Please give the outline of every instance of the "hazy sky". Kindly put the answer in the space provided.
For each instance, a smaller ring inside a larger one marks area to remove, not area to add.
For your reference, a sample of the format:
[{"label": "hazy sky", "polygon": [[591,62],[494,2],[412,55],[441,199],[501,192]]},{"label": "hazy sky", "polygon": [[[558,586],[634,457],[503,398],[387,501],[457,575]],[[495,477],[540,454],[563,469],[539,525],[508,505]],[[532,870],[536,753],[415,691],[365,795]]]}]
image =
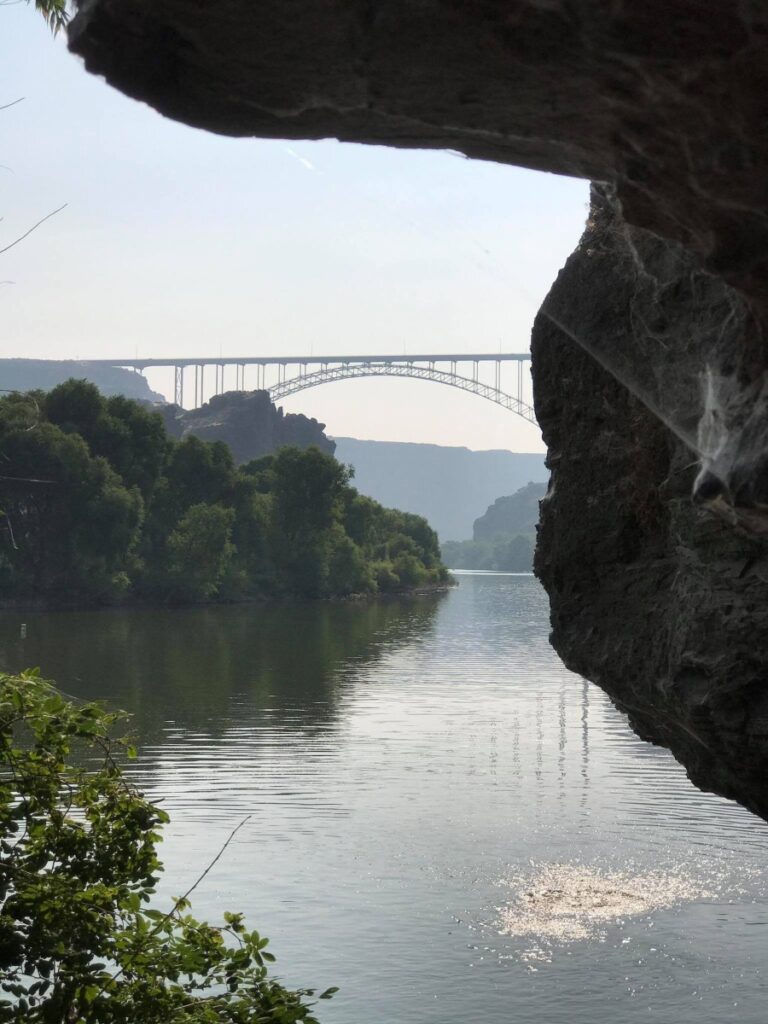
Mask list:
[{"label": "hazy sky", "polygon": [[[0,248],[62,202],[69,206],[1,258],[0,285],[1,355],[55,358],[277,354],[527,350],[534,312],[582,231],[588,189],[585,182],[468,160],[453,154],[322,143],[224,139],[168,121],[89,75],[26,3],[3,6],[0,15],[1,106],[23,96],[24,101],[2,112]],[[433,383],[381,379],[331,384],[293,396],[283,406],[322,419],[331,434],[532,451],[542,448],[537,429],[486,401]],[[160,370],[149,378],[153,386],[168,393],[169,376]]]}]

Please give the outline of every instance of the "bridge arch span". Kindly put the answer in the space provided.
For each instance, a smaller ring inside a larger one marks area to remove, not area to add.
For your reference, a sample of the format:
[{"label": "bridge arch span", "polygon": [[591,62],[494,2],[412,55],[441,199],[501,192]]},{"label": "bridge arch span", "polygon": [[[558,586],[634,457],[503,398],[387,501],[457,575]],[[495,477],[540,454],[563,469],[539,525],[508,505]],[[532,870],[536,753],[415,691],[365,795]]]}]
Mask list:
[{"label": "bridge arch span", "polygon": [[425,380],[454,387],[490,401],[514,413],[530,423],[537,424],[534,409],[519,396],[513,395],[480,380],[462,376],[456,373],[438,369],[431,365],[419,365],[405,361],[401,362],[388,362],[343,363],[331,366],[323,366],[320,370],[301,374],[272,386],[268,389],[272,400],[276,402],[304,390],[337,381],[370,377],[395,377]]}]

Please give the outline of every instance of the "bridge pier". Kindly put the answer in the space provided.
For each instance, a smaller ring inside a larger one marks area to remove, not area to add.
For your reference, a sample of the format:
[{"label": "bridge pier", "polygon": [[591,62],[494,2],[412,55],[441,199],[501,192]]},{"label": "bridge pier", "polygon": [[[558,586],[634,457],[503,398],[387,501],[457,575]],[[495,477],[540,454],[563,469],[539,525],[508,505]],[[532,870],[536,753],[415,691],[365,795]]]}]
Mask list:
[{"label": "bridge pier", "polygon": [[174,403],[178,406],[183,408],[183,366],[177,364],[174,368]]}]

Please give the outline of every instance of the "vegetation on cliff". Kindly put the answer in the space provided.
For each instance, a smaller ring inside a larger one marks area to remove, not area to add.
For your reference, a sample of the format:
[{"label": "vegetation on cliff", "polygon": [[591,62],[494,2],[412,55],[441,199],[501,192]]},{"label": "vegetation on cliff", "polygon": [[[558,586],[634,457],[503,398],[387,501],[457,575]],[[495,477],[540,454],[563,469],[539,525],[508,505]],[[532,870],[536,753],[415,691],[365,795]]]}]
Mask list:
[{"label": "vegetation on cliff", "polygon": [[500,535],[489,541],[477,541],[445,542],[442,546],[441,555],[449,569],[460,569],[505,572],[531,572],[533,564],[534,543],[532,538],[519,535],[512,537]]},{"label": "vegetation on cliff", "polygon": [[0,598],[41,599],[60,603],[111,602],[127,596],[163,601],[186,602],[257,597],[327,597],[403,590],[446,580],[436,534],[422,517],[385,508],[350,487],[351,470],[317,449],[286,448],[237,468],[227,445],[189,437],[177,442],[167,436],[160,416],[121,396],[104,398],[92,384],[71,380],[49,392],[15,393],[0,399]]},{"label": "vegetation on cliff", "polygon": [[[30,1024],[108,1024],[132,1021],[147,1024],[294,1022],[317,1024],[308,1002],[313,990],[288,990],[267,972],[274,959],[260,933],[247,929],[240,913],[224,913],[221,925],[200,922],[189,914],[189,896],[216,860],[183,895],[158,909],[156,888],[163,870],[156,848],[168,816],[129,784],[120,764],[135,753],[126,741],[110,734],[120,714],[108,714],[96,704],[77,705],[65,698],[31,671],[20,676],[0,675],[0,972],[0,1021]],[[329,998],[336,989],[327,989],[318,998]]]},{"label": "vegetation on cliff", "polygon": [[539,503],[546,492],[546,484],[530,482],[513,494],[499,498],[474,523],[472,540],[443,543],[442,555],[447,565],[456,569],[474,569],[515,572],[528,572],[532,570],[536,526],[539,513]]}]

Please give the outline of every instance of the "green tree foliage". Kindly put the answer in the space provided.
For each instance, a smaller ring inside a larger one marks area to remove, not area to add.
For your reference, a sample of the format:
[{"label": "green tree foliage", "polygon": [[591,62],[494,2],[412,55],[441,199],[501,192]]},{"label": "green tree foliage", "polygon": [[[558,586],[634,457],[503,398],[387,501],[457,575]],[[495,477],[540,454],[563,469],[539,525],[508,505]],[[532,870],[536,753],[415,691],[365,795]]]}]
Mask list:
[{"label": "green tree foliage", "polygon": [[[110,733],[120,715],[108,714],[95,704],[74,705],[33,672],[0,678],[0,1021],[32,1024],[183,1024],[187,1022],[317,1024],[307,1000],[313,990],[289,991],[267,972],[274,959],[260,933],[247,930],[240,913],[225,913],[219,926],[197,921],[189,912],[189,892],[164,909],[154,906],[156,885],[163,870],[156,851],[167,816],[128,783],[119,764],[134,753],[124,739],[112,739]],[[336,989],[328,989],[319,998],[329,998]]]},{"label": "green tree foliage", "polygon": [[469,569],[514,572],[528,572],[532,570],[534,548],[532,538],[525,535],[506,535],[500,534],[489,540],[470,540],[459,542],[445,542],[442,546],[442,556],[446,564],[452,569]]},{"label": "green tree foliage", "polygon": [[104,398],[91,383],[70,380],[47,393],[11,394],[0,401],[0,597],[45,598],[59,602],[109,601],[128,596],[178,602],[251,597],[324,597],[403,590],[446,580],[436,535],[422,517],[386,509],[351,487],[352,470],[316,449],[287,448],[238,468],[227,445],[187,437],[178,443],[166,435],[160,415],[122,397]]},{"label": "green tree foliage", "polygon": [[105,458],[94,455],[80,434],[61,429],[46,419],[40,397],[33,393],[26,396],[11,396],[0,403],[0,507],[4,511],[0,525],[5,527],[0,553],[0,592],[23,595],[50,595],[54,597],[107,594],[112,590],[116,576],[123,571],[138,537],[144,505],[139,489],[127,486]]},{"label": "green tree foliage", "polygon": [[532,568],[536,526],[539,515],[539,505],[546,493],[547,485],[540,482],[530,482],[512,495],[501,497],[488,507],[484,515],[475,520],[473,528],[473,540],[443,543],[442,556],[450,568],[518,572],[530,572]]},{"label": "green tree foliage", "polygon": [[34,0],[36,10],[41,13],[46,22],[54,34],[57,34],[60,29],[65,27],[69,20],[68,5],[67,0]]},{"label": "green tree foliage", "polygon": [[93,455],[104,457],[128,487],[137,487],[146,498],[151,494],[165,466],[168,454],[164,427],[161,418],[148,412],[138,403],[117,395],[104,400],[94,385],[81,381],[70,380],[56,387],[42,398],[42,408],[47,419],[65,432],[79,434],[87,443]]},{"label": "green tree foliage", "polygon": [[234,511],[217,504],[211,505],[201,503],[193,506],[184,514],[168,541],[169,561],[169,582],[180,596],[193,600],[205,600],[215,595],[231,563],[234,551],[231,539]]},{"label": "green tree foliage", "polygon": [[280,576],[293,580],[298,593],[310,597],[324,596],[330,593],[351,593],[354,586],[343,583],[340,591],[335,588],[330,577],[334,537],[333,528],[339,519],[342,497],[351,476],[349,469],[315,448],[303,449],[285,447],[273,457],[270,467],[274,508],[273,544],[275,564]]}]

